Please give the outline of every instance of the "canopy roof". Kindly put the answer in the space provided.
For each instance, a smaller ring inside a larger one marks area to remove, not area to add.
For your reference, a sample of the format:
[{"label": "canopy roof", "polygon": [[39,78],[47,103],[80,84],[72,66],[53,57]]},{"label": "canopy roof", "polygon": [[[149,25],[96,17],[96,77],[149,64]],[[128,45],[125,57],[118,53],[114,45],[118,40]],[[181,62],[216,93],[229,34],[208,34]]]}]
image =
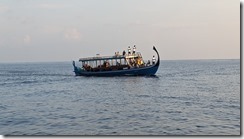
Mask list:
[{"label": "canopy roof", "polygon": [[79,62],[93,61],[104,60],[112,60],[119,59],[132,58],[136,58],[141,54],[135,54],[133,55],[121,55],[107,56],[98,56],[94,57],[82,58],[79,59]]}]

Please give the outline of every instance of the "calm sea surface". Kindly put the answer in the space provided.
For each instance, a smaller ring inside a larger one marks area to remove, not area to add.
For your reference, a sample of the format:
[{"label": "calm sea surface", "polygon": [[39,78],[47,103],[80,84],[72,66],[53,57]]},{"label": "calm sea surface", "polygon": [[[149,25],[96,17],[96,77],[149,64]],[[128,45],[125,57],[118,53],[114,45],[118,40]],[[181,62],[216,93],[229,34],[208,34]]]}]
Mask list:
[{"label": "calm sea surface", "polygon": [[162,61],[156,77],[78,77],[74,76],[73,69],[71,62],[43,63],[32,63],[0,64],[0,134],[5,135],[240,135],[240,60],[188,60],[184,61]]}]

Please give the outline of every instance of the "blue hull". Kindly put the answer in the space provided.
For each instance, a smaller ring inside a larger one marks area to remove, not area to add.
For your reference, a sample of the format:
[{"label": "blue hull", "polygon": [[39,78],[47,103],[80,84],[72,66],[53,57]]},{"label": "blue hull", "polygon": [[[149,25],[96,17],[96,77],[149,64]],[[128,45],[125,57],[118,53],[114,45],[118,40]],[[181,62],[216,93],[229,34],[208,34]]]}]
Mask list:
[{"label": "blue hull", "polygon": [[155,75],[156,71],[157,73],[158,67],[159,66],[153,65],[155,66],[151,66],[139,68],[127,69],[123,70],[109,71],[94,72],[84,71],[80,68],[79,67],[75,67],[74,70],[76,76],[148,76]]}]

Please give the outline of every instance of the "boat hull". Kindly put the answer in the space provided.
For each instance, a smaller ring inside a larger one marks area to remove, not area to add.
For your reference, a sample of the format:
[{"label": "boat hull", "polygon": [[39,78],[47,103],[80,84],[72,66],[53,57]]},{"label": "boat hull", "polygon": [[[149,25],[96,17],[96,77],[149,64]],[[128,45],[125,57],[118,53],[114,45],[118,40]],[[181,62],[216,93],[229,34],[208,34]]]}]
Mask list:
[{"label": "boat hull", "polygon": [[84,71],[78,67],[73,68],[75,69],[74,71],[76,76],[148,76],[155,75],[156,71],[157,73],[158,67],[158,66],[153,65],[155,66],[150,66],[138,68],[126,69],[122,70],[108,71],[94,72]]}]

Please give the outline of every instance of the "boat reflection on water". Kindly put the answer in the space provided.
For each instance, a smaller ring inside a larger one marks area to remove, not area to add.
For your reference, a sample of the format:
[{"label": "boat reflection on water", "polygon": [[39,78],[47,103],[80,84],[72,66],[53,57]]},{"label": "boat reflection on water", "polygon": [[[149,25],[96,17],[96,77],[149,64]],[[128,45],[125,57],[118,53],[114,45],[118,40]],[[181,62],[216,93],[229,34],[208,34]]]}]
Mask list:
[{"label": "boat reflection on water", "polygon": [[102,57],[98,55],[95,57],[81,58],[80,57],[79,62],[83,63],[81,67],[76,66],[74,60],[73,63],[74,71],[76,76],[154,76],[157,71],[160,64],[160,59],[159,54],[156,48],[153,45],[153,50],[156,52],[158,57],[156,63],[156,58],[154,59],[153,60],[151,65],[149,60],[147,63],[145,61],[144,63],[141,53],[137,52],[138,53],[120,55],[117,53],[113,56],[104,56]]}]

